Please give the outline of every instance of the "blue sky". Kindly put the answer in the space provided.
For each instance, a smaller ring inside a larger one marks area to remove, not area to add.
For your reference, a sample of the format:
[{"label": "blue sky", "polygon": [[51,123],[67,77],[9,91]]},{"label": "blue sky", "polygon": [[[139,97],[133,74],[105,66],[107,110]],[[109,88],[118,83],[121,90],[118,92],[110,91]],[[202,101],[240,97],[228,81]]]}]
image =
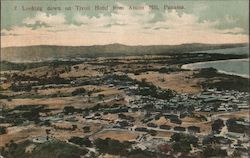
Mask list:
[{"label": "blue sky", "polygon": [[[164,0],[97,0],[77,0],[73,1],[61,0],[52,1],[30,0],[21,0],[17,1],[3,0],[1,8],[1,41],[2,47],[13,46],[38,45],[88,45],[118,43],[130,45],[160,45],[164,44],[169,45],[187,43],[237,43],[248,42],[249,36],[248,30],[249,26],[248,16],[249,4],[248,0],[190,0],[176,0],[172,1]],[[103,11],[93,9],[97,6],[109,6],[108,10]],[[76,6],[86,7],[90,7],[90,10],[81,11],[76,10]],[[172,7],[184,7],[184,9],[164,9],[164,5]],[[49,11],[47,7],[60,7],[61,10],[53,11]],[[160,10],[152,10],[148,5],[157,5]],[[136,10],[130,9],[131,6],[140,7],[145,7],[141,10]],[[113,10],[113,6],[120,6],[123,10]],[[39,10],[32,11],[27,8],[33,7]],[[65,7],[71,7],[71,11],[65,11]]]}]

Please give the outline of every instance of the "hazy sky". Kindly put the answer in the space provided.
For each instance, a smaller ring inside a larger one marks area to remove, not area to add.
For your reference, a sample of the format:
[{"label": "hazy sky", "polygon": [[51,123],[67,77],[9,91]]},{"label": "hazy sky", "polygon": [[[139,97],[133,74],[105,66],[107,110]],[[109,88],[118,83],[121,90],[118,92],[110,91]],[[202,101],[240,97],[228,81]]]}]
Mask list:
[{"label": "hazy sky", "polygon": [[[120,43],[130,45],[169,45],[187,43],[237,43],[248,42],[249,36],[248,30],[249,26],[248,16],[249,4],[248,0],[177,0],[108,0],[55,0],[51,1],[47,0],[20,0],[18,1],[2,0],[1,13],[1,47],[14,46],[37,45],[92,45],[116,43]],[[101,6],[109,6],[108,11],[95,10],[96,5]],[[144,6],[143,10],[132,10],[128,8],[131,6]],[[164,5],[172,7],[178,6],[185,9],[168,9],[164,10]],[[61,10],[53,11],[48,11],[48,7],[60,7]],[[147,5],[157,5],[160,10],[152,10]],[[77,10],[76,6],[86,7],[90,7],[90,10]],[[123,10],[113,10],[113,6],[118,6],[124,8]],[[32,6],[39,10],[28,10]],[[65,11],[65,7],[67,8],[71,7],[71,10]]]}]

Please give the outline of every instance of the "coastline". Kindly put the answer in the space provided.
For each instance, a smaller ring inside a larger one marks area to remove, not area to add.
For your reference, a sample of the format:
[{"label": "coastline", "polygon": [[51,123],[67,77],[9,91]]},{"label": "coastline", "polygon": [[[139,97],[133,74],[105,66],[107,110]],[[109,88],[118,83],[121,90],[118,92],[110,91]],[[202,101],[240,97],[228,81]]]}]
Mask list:
[{"label": "coastline", "polygon": [[[243,59],[235,59],[223,60],[209,61],[203,62],[199,62],[187,64],[182,65],[181,68],[181,69],[188,70],[194,70],[201,69],[203,68],[199,68],[199,65],[201,65],[209,63],[209,64],[214,63],[218,63],[228,61],[249,61],[250,59],[250,58],[245,58]],[[218,72],[219,73],[230,75],[239,76],[244,78],[248,78],[249,80],[250,76],[248,75],[247,75],[231,72],[226,71],[216,68],[215,68]],[[196,67],[197,65],[198,67]]]}]

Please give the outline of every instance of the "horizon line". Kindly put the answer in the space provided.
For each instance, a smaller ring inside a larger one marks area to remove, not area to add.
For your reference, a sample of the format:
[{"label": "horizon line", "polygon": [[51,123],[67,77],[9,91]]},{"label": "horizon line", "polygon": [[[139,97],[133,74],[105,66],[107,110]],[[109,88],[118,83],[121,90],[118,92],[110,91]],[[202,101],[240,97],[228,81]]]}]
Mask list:
[{"label": "horizon line", "polygon": [[143,46],[171,46],[188,45],[194,44],[211,45],[235,45],[239,44],[240,46],[240,44],[245,45],[249,45],[249,42],[237,43],[199,43],[195,42],[193,43],[189,43],[173,44],[157,44],[145,45],[139,44],[141,45],[134,45],[118,43],[102,44],[85,45],[63,45],[49,44],[33,45],[16,46],[12,46],[2,47],[1,45],[1,49],[4,48],[10,48],[27,47],[32,47],[43,46],[47,46],[64,47],[86,47],[99,46],[116,45],[121,45],[130,47]]}]

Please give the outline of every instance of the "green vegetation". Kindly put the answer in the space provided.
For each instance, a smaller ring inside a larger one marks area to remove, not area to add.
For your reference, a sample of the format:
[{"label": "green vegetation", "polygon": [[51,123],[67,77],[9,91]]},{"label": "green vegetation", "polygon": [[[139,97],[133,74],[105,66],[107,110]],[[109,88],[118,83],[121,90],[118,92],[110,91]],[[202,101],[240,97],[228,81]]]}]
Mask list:
[{"label": "green vegetation", "polygon": [[80,146],[82,146],[91,147],[92,145],[92,144],[88,137],[80,138],[82,137],[73,137],[69,139],[69,142],[71,142]]},{"label": "green vegetation", "polygon": [[205,149],[203,152],[203,157],[207,158],[208,157],[227,157],[227,151],[225,150],[223,150],[218,147],[212,147],[210,146],[206,148]]},{"label": "green vegetation", "polygon": [[217,133],[220,133],[221,129],[224,127],[224,123],[223,120],[219,119],[217,120],[215,120],[212,125],[212,129],[215,133],[219,134]]},{"label": "green vegetation", "polygon": [[60,65],[61,67],[61,65],[65,65],[65,69],[69,71],[70,69],[70,65],[73,65],[81,63],[80,61],[49,61],[41,62],[25,63],[17,63],[5,61],[3,61],[5,60],[1,61],[1,71],[13,70],[17,70],[22,71],[34,68],[42,67],[43,66],[56,67]]},{"label": "green vegetation", "polygon": [[[159,54],[163,56],[147,56],[128,58],[118,58],[88,59],[84,61],[53,61],[33,63],[12,63],[3,61],[3,70],[18,70],[22,71],[43,66],[49,66],[42,69],[42,73],[38,72],[40,69],[33,70],[23,73],[16,72],[11,74],[5,73],[3,78],[7,78],[7,83],[12,83],[11,87],[0,94],[0,98],[8,99],[6,108],[11,104],[16,105],[16,98],[47,98],[73,96],[78,96],[70,99],[76,99],[84,105],[78,109],[75,105],[79,102],[73,102],[64,108],[62,114],[59,108],[52,112],[46,106],[38,105],[23,105],[10,109],[4,108],[0,122],[9,124],[16,128],[20,128],[20,132],[28,132],[20,127],[28,125],[34,125],[46,130],[47,139],[45,143],[39,143],[31,142],[34,136],[25,138],[13,137],[18,143],[12,141],[3,147],[0,154],[7,158],[75,158],[88,157],[97,157],[105,154],[118,155],[122,157],[135,158],[168,157],[174,156],[187,157],[197,156],[206,157],[226,157],[228,153],[215,145],[232,144],[234,141],[226,137],[210,135],[205,136],[199,125],[184,126],[189,119],[181,119],[187,117],[193,118],[206,128],[212,126],[212,130],[218,134],[225,125],[220,118],[208,125],[205,121],[211,116],[200,115],[192,112],[198,107],[202,110],[211,105],[214,109],[218,109],[222,101],[206,103],[201,101],[202,97],[194,95],[177,95],[175,99],[176,92],[169,89],[162,89],[144,79],[140,81],[132,79],[127,75],[117,75],[129,72],[138,75],[143,72],[150,75],[151,71],[157,71],[165,74],[174,72],[187,71],[180,68],[182,64],[204,61],[220,60],[245,57],[245,55],[213,54],[207,53],[189,53],[193,51],[237,46],[235,45],[209,45],[195,44],[176,46],[127,46],[116,44],[114,45],[102,46],[80,47],[36,46],[20,48],[4,48],[4,52],[27,54],[24,58],[28,56],[34,56],[46,59],[55,55],[54,51],[62,53],[62,58],[69,59],[74,54],[74,58],[81,57],[112,56],[150,54]],[[136,127],[135,131],[146,133],[136,139],[152,136],[166,134],[153,128],[182,131],[171,136],[171,142],[160,141],[155,143],[155,139],[147,145],[136,141],[138,146],[132,146],[132,143],[127,141],[123,142],[111,139],[97,139],[91,142],[89,136],[94,138],[98,132],[104,128],[115,128],[119,130],[126,127]],[[240,77],[222,74],[218,73],[215,69],[202,69],[197,73],[193,71],[195,76],[184,75],[183,79],[189,81],[193,78],[203,78],[199,82],[203,88],[216,88],[220,90],[231,90],[248,91],[249,80]],[[226,124],[229,132],[244,133],[249,132],[249,126],[241,119],[229,119]],[[80,88],[85,85],[108,86],[113,89],[119,89],[122,94],[115,95],[107,93],[93,96],[93,93],[101,91],[99,88],[92,90]],[[91,76],[83,74],[79,77],[75,77],[70,73],[64,78],[62,74],[73,70],[95,70],[105,75]],[[47,138],[53,137],[64,140],[65,139],[55,136],[62,131],[70,133],[75,130],[77,132],[87,133],[88,137],[83,137],[69,134],[69,138],[67,142]],[[172,126],[154,122],[165,116],[170,123],[180,124],[184,123],[183,126]],[[142,95],[141,99],[134,98],[128,103],[133,106],[128,106],[123,103],[133,95]],[[1,125],[0,130],[0,135],[5,134],[10,129]],[[187,134],[181,134],[186,130],[191,133],[200,132],[199,139],[195,136]],[[158,76],[158,82],[169,82],[166,78]],[[111,116],[110,120],[102,117],[108,113],[115,114]],[[76,88],[73,92],[63,91],[64,89],[72,87]],[[66,126],[57,124],[58,120],[66,121]],[[49,95],[43,94],[40,89],[48,89]],[[85,105],[85,99],[79,96],[88,96],[89,102]],[[135,149],[140,148],[139,144],[147,146],[145,150]],[[205,150],[192,153],[192,148]],[[68,98],[61,98],[63,102],[67,104]],[[96,152],[88,151],[88,147],[94,148]],[[91,67],[77,66],[81,63]],[[242,152],[240,148],[235,147],[235,151]],[[241,141],[236,144],[242,147]],[[177,110],[182,114],[174,114]],[[15,93],[11,97],[11,92],[21,92]],[[93,100],[99,101],[96,105]],[[25,143],[19,140],[26,139]],[[41,55],[41,50],[46,53]],[[83,121],[78,116],[85,118]],[[161,150],[161,144],[165,150]],[[28,146],[30,151],[26,152]],[[237,105],[233,109],[238,109]],[[128,114],[130,110],[134,112]],[[140,112],[145,109],[145,113]],[[240,154],[235,152],[235,156]],[[167,101],[158,100],[162,99]]]},{"label": "green vegetation", "polygon": [[199,115],[192,113],[190,117],[192,117],[200,121],[207,121],[207,120],[206,116],[202,115]]},{"label": "green vegetation", "polygon": [[144,78],[141,82],[138,82],[139,86],[139,88],[137,89],[139,89],[137,93],[140,95],[146,96],[150,96],[160,99],[166,99],[166,100],[170,99],[175,96],[176,92],[172,90],[168,89],[167,90],[163,90],[158,87],[157,87],[154,85],[147,82],[146,81]]},{"label": "green vegetation", "polygon": [[[207,79],[203,82],[201,82],[201,86],[206,89],[209,88],[216,88],[219,90],[234,90],[242,92],[249,92],[249,79],[240,77],[238,76],[223,74],[218,73],[218,72],[216,69],[212,68],[204,68],[206,69],[201,69],[199,73],[194,75],[194,77],[202,78],[206,78]],[[216,82],[213,81],[217,80],[216,81]]]},{"label": "green vegetation", "polygon": [[[154,68],[150,68],[146,67],[145,69],[145,67],[141,69],[128,71],[124,71],[127,73],[134,73],[135,75],[139,75],[141,73],[152,71],[158,72],[161,73],[167,73],[167,74],[172,72],[185,71],[179,67],[175,66],[176,67],[170,67]],[[145,61],[145,63],[143,62],[144,63],[139,62],[142,64],[144,64],[148,63],[148,61]],[[164,62],[164,63],[168,61],[168,60],[167,58]],[[162,62],[160,61],[156,62],[154,63],[157,63]],[[138,64],[137,62],[136,64]]]},{"label": "green vegetation", "polygon": [[26,141],[20,144],[16,144],[12,139],[10,142],[11,143],[6,144],[4,148],[3,146],[1,149],[1,155],[5,157],[6,158],[19,158],[24,157],[28,158],[28,154],[26,153],[25,152],[25,145],[26,147],[29,143],[30,142]]},{"label": "green vegetation", "polygon": [[90,131],[90,126],[85,126],[82,128],[84,131],[84,133],[89,133]]},{"label": "green vegetation", "polygon": [[4,148],[2,148],[1,153],[4,157],[9,158],[79,158],[82,156],[87,154],[88,150],[86,149],[80,148],[73,145],[68,144],[64,142],[59,141],[43,143],[44,144],[36,144],[36,146],[34,150],[30,153],[25,152],[26,147],[27,147],[32,143],[28,141],[22,142],[24,143],[17,144],[12,141],[11,143]]},{"label": "green vegetation", "polygon": [[135,149],[137,150],[133,150],[129,152],[127,157],[130,158],[150,158],[157,157],[156,153],[152,153],[148,151],[143,151],[139,149]]},{"label": "green vegetation", "polygon": [[45,108],[47,106],[39,105],[21,105],[9,110],[5,110],[3,113],[3,115],[5,118],[6,119],[2,120],[2,123],[10,123],[15,125],[19,125],[24,123],[24,122],[28,120],[29,121],[34,121],[34,123],[40,123],[40,121],[39,117],[40,117],[39,113],[42,112],[46,112],[51,111]]},{"label": "green vegetation", "polygon": [[229,132],[242,133],[248,133],[249,131],[249,126],[244,125],[242,124],[238,124],[237,121],[242,122],[244,122],[244,120],[242,119],[230,118],[232,119],[228,119],[226,123],[227,127]]},{"label": "green vegetation", "polygon": [[181,142],[176,142],[172,144],[172,147],[175,152],[182,152],[187,153],[191,151],[191,146],[190,145],[185,143],[186,144],[182,144]]},{"label": "green vegetation", "polygon": [[12,98],[6,95],[0,94],[0,98],[3,99],[7,99]]},{"label": "green vegetation", "polygon": [[117,140],[113,140],[108,138],[104,139],[101,139],[99,138],[94,141],[94,144],[99,152],[104,153],[106,153],[114,155],[126,155],[128,153],[128,149],[131,145],[131,143],[127,142],[121,142]]},{"label": "green vegetation", "polygon": [[68,114],[79,113],[80,113],[84,110],[76,108],[72,106],[65,106],[63,110],[64,113],[68,115]]},{"label": "green vegetation", "polygon": [[10,88],[10,90],[16,92],[23,91],[30,92],[32,90],[32,86],[29,84],[18,85],[12,84]]},{"label": "green vegetation", "polygon": [[53,142],[51,143],[46,143],[39,146],[40,147],[36,149],[38,150],[33,151],[31,155],[32,158],[68,158],[79,158],[82,156],[80,155],[85,155],[88,151],[85,149],[79,148],[75,146],[68,144],[67,144],[63,142]]},{"label": "green vegetation", "polygon": [[171,45],[166,45],[144,46],[128,46],[120,44],[101,45],[89,46],[80,46],[82,47],[76,46],[47,46],[49,45],[37,46],[15,47],[1,48],[2,57],[5,57],[1,60],[15,60],[18,53],[19,60],[23,61],[28,60],[34,60],[38,58],[43,59],[49,59],[58,57],[58,52],[60,52],[60,57],[65,58],[91,57],[110,56],[136,55],[158,54],[159,55],[175,54],[186,53],[194,51],[210,50],[217,49],[229,48],[240,47],[246,46],[248,44],[219,44],[215,45],[209,44],[203,44],[195,43],[193,44]]},{"label": "green vegetation", "polygon": [[[4,91],[3,87],[0,86],[0,91]],[[0,96],[0,98],[1,98],[1,97]]]},{"label": "green vegetation", "polygon": [[171,141],[173,141],[172,147],[175,152],[182,152],[186,153],[190,151],[191,149],[191,145],[190,147],[191,143],[193,146],[197,146],[198,144],[198,138],[194,136],[185,134],[176,133],[171,136]]},{"label": "green vegetation", "polygon": [[72,96],[78,95],[81,94],[85,94],[87,91],[83,88],[79,88],[77,89],[72,92]]},{"label": "green vegetation", "polygon": [[187,52],[189,53],[176,53],[170,54],[171,58],[168,62],[168,64],[174,65],[176,64],[180,65],[194,63],[198,62],[213,61],[219,60],[236,59],[246,58],[248,57],[247,55],[243,55],[227,54],[209,53],[193,53]]},{"label": "green vegetation", "polygon": [[7,130],[6,132],[6,127],[4,127],[0,126],[0,136],[2,134],[6,134]]},{"label": "green vegetation", "polygon": [[[13,73],[11,77],[11,81],[13,81],[16,83],[11,85],[13,86],[12,89],[14,91],[30,91],[32,86],[43,86],[49,84],[58,84],[56,85],[63,84],[69,84],[70,82],[70,80],[68,79],[62,78],[57,74],[53,75],[55,76],[47,77],[46,75],[43,77],[41,77],[29,76],[16,73]],[[38,81],[35,83],[19,83],[22,81]],[[25,87],[29,87],[28,89]]]}]

